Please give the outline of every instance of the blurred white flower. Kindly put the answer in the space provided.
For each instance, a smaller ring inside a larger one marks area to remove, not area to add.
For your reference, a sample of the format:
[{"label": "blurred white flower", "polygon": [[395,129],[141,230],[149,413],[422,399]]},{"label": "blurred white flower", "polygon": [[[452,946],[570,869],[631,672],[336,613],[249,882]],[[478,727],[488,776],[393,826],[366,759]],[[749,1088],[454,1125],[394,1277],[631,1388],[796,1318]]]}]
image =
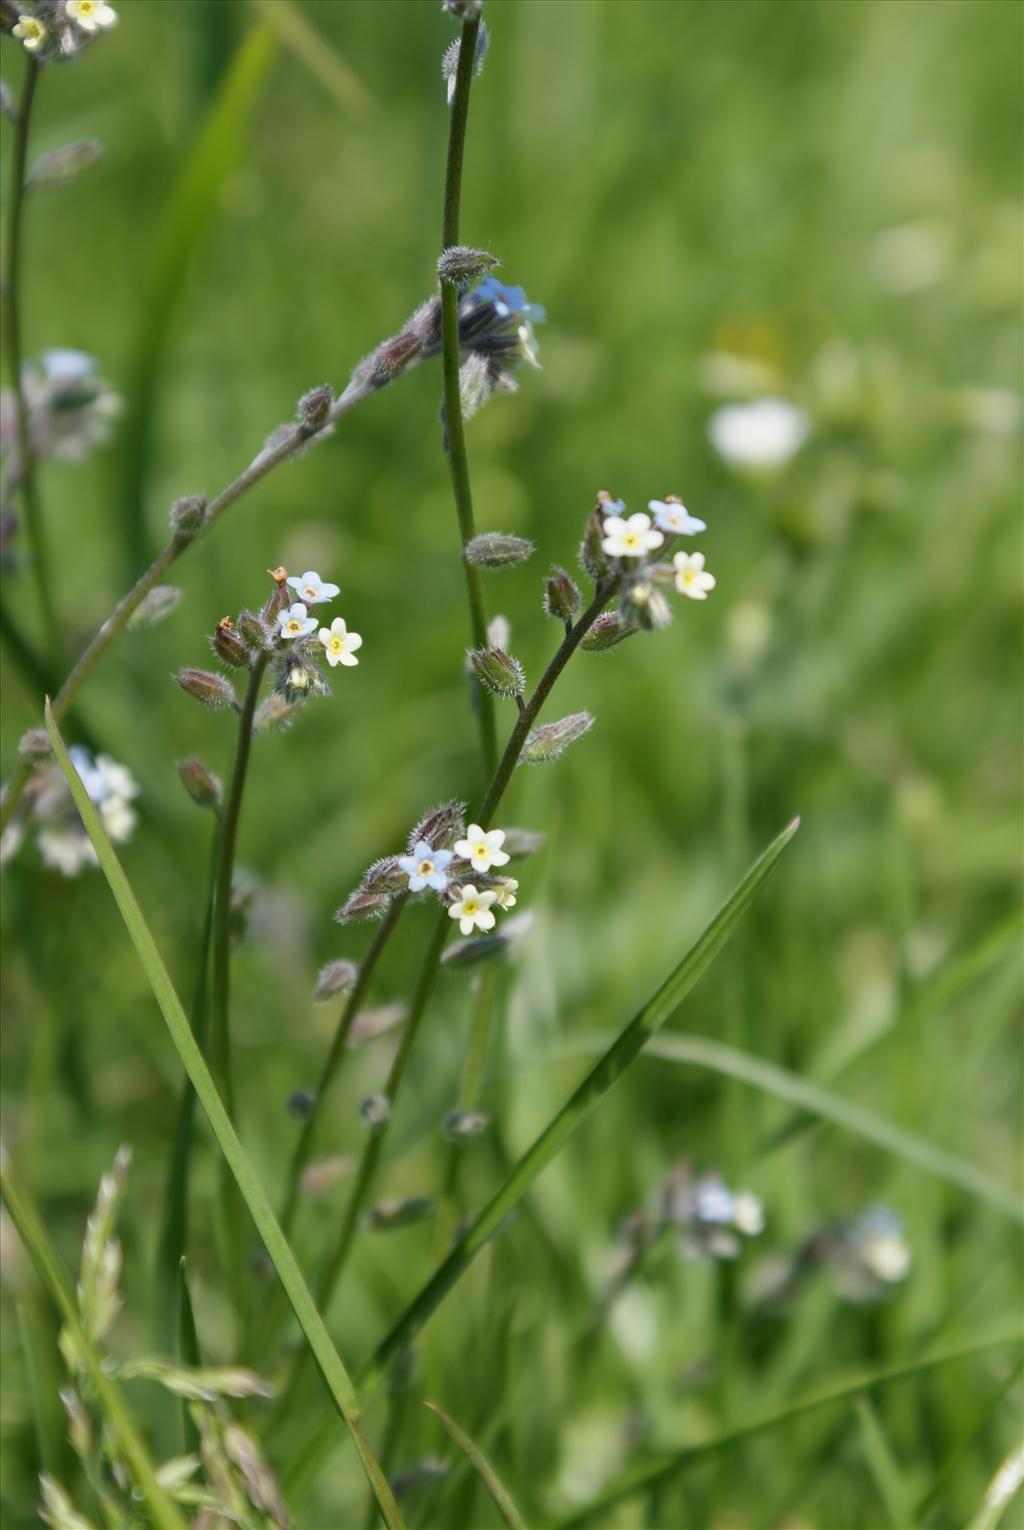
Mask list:
[{"label": "blurred white flower", "polygon": [[460,930],[463,935],[468,936],[477,928],[483,931],[493,929],[496,923],[495,916],[490,909],[496,900],[497,894],[490,890],[479,891],[471,884],[465,884],[461,890],[462,897],[448,908],[449,917],[459,920]]},{"label": "blurred white flower", "polygon": [[731,404],[717,409],[710,418],[708,432],[712,445],[722,458],[732,466],[755,469],[779,467],[787,463],[803,444],[810,432],[810,420],[805,411],[783,399],[764,398],[747,403]]},{"label": "blurred white flower", "polygon": [[[108,441],[111,423],[123,407],[121,398],[97,373],[97,362],[83,352],[57,347],[43,352],[38,360],[25,362],[21,371],[22,390],[28,413],[32,449],[36,456],[72,461],[84,459],[91,447]],[[14,475],[20,471],[16,396],[11,388],[0,393],[0,447],[9,454]]]},{"label": "blurred white flower", "polygon": [[12,35],[20,40],[24,48],[30,53],[36,52],[44,43],[48,34],[47,29],[42,22],[33,17],[23,14],[12,29]]},{"label": "blurred white flower", "polygon": [[662,532],[653,528],[650,517],[643,513],[636,513],[625,519],[616,515],[608,516],[604,522],[604,535],[601,546],[609,557],[639,557],[661,546],[664,540]]},{"label": "blurred white flower", "polygon": [[318,636],[325,649],[328,662],[333,669],[339,663],[347,667],[355,667],[358,663],[355,653],[362,645],[363,640],[360,634],[348,631],[344,619],[339,617],[334,619],[329,628],[321,628]]},{"label": "blurred white flower", "polygon": [[763,1203],[759,1197],[749,1191],[741,1191],[735,1196],[732,1221],[737,1230],[747,1236],[757,1236],[764,1230],[765,1220]]},{"label": "blurred white flower", "polygon": [[299,576],[292,576],[287,579],[287,584],[294,589],[299,597],[307,606],[328,602],[338,595],[340,586],[322,581],[318,573],[311,570]]},{"label": "blurred white flower", "polygon": [[675,535],[692,535],[707,530],[706,523],[695,517],[691,516],[682,502],[675,498],[670,498],[665,501],[653,500],[649,502],[648,509],[653,512],[656,525],[663,531]]},{"label": "blurred white flower", "polygon": [[516,906],[517,901],[515,894],[519,885],[518,880],[514,878],[504,878],[494,890],[496,894],[496,905],[504,911]]},{"label": "blurred white flower", "polygon": [[455,842],[454,850],[459,857],[470,861],[474,870],[485,873],[492,867],[506,864],[511,857],[501,848],[505,839],[505,832],[497,829],[485,832],[478,824],[471,824],[468,828],[466,838]]},{"label": "blurred white flower", "polygon": [[317,621],[315,617],[309,617],[305,604],[297,602],[292,604],[288,610],[279,613],[277,619],[280,626],[282,637],[289,640],[305,636],[316,629]]},{"label": "blurred white flower", "polygon": [[112,28],[117,22],[117,12],[104,0],[66,0],[65,12],[84,32],[93,33],[100,29]]},{"label": "blurred white flower", "polygon": [[690,554],[679,552],[673,557],[673,565],[675,569],[675,586],[678,592],[694,600],[706,600],[708,592],[715,587],[716,581],[714,576],[704,570],[705,559],[703,553],[697,552]]},{"label": "blurred white flower", "polygon": [[85,866],[97,864],[97,858],[90,842],[84,832],[71,828],[65,829],[42,829],[38,836],[38,845],[44,864],[58,870],[66,877],[75,877]]}]

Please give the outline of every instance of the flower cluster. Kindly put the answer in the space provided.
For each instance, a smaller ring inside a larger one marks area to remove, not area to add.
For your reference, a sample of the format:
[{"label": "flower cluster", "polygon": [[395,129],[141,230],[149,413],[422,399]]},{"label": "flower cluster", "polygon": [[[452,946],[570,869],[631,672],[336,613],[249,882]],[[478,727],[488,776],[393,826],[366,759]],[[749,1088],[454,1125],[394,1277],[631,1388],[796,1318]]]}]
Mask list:
[{"label": "flower cluster", "polygon": [[12,34],[30,55],[41,61],[73,57],[84,46],[117,24],[117,13],[107,0],[39,0],[31,9],[19,10],[18,19],[11,28]]},{"label": "flower cluster", "polygon": [[679,1248],[684,1257],[691,1260],[708,1259],[732,1260],[738,1256],[741,1246],[740,1234],[748,1239],[757,1236],[764,1230],[764,1209],[760,1198],[748,1190],[732,1191],[715,1172],[694,1179],[688,1166],[682,1165],[671,1174],[662,1191],[662,1222],[679,1229]]},{"label": "flower cluster", "polygon": [[[38,826],[36,841],[44,864],[69,878],[77,876],[85,867],[99,864],[59,766],[53,761],[45,761],[34,775],[29,789],[31,800],[29,820]],[[138,817],[132,805],[140,790],[130,769],[105,754],[94,756],[86,748],[76,745],[68,753],[90,799],[96,806],[106,832],[116,842],[127,842],[135,827]],[[7,859],[20,847],[24,832],[21,820],[15,820],[6,832],[2,858]]]},{"label": "flower cluster", "polygon": [[[122,409],[122,398],[97,374],[97,361],[83,352],[64,348],[45,350],[37,362],[25,362],[21,372],[22,391],[28,412],[30,439],[35,456],[74,461],[83,459],[93,447],[108,441],[112,423]],[[11,473],[16,479],[20,476],[16,400],[12,390],[0,393],[0,446],[8,457]]]},{"label": "flower cluster", "polygon": [[827,1241],[826,1259],[831,1268],[836,1291],[845,1300],[859,1304],[878,1301],[893,1287],[906,1279],[910,1271],[912,1258],[902,1219],[896,1211],[884,1205],[871,1205],[851,1221],[841,1225]]},{"label": "flower cluster", "polygon": [[647,513],[626,514],[626,504],[602,491],[598,496],[581,555],[585,567],[595,577],[612,574],[618,579],[620,592],[620,616],[627,629],[641,627],[647,630],[665,626],[671,619],[671,612],[662,588],[669,585],[686,598],[704,601],[717,582],[705,568],[704,553],[676,551],[670,561],[664,561],[673,541],[680,536],[692,536],[707,529],[705,522],[692,515],[677,496],[649,500]]}]

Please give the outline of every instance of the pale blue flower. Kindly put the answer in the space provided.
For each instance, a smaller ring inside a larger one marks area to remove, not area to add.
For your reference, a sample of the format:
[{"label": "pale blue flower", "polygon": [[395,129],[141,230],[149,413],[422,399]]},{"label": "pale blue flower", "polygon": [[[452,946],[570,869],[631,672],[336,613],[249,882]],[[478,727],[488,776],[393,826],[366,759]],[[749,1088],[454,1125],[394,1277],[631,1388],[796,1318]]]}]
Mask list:
[{"label": "pale blue flower", "polygon": [[676,535],[692,535],[707,530],[706,523],[690,514],[682,503],[677,500],[671,499],[667,501],[651,500],[647,508],[653,512],[655,523],[662,531]]},{"label": "pale blue flower", "polygon": [[335,584],[322,581],[317,572],[310,570],[299,576],[291,576],[286,581],[289,586],[295,590],[300,600],[308,606],[328,602],[338,595],[340,587]]},{"label": "pale blue flower", "polygon": [[417,892],[429,887],[439,892],[444,892],[448,880],[446,871],[453,858],[452,852],[444,849],[434,850],[426,841],[420,840],[415,846],[412,854],[398,858],[398,867],[409,876],[409,892]]},{"label": "pale blue flower", "polygon": [[513,319],[517,322],[543,322],[546,318],[546,309],[541,305],[529,303],[523,286],[507,286],[492,275],[488,275],[480,282],[471,295],[476,302],[492,304],[497,315],[504,319]]}]

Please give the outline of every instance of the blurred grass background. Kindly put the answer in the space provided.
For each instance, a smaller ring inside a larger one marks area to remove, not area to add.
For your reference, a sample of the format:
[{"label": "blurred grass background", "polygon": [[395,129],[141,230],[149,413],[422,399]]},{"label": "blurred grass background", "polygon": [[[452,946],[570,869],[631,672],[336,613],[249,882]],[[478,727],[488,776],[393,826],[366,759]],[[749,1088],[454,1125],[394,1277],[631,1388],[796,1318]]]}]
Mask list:
[{"label": "blurred grass background", "polygon": [[[502,981],[504,1020],[486,1097],[509,1153],[521,1152],[580,1075],[584,1038],[618,1029],[678,957],[756,850],[797,811],[804,828],[765,895],[676,1024],[827,1083],[856,1054],[837,1089],[1010,1185],[1019,1180],[1020,593],[1020,8],[1006,3],[488,1],[492,48],[472,98],[462,229],[548,309],[538,372],[473,420],[468,438],[479,525],[535,538],[536,561],[487,581],[534,678],[555,641],[539,610],[540,575],[552,560],[571,564],[596,488],[630,501],[677,492],[710,526],[701,542],[719,588],[666,631],[573,664],[549,715],[590,707],[598,724],[559,765],[518,778],[504,820],[550,831],[545,849],[521,874],[520,901],[537,923]],[[170,501],[228,483],[308,386],[335,382],[432,290],[447,126],[438,61],[453,28],[434,3],[122,0],[120,27],[75,66],[45,72],[33,148],[96,136],[105,157],[71,187],[33,195],[27,236],[26,345],[87,349],[129,404],[115,441],[83,466],[48,465],[40,478],[69,646],[85,640],[162,541]],[[427,1330],[415,1396],[435,1395],[482,1440],[531,1515],[573,1507],[629,1460],[713,1434],[861,1367],[880,1367],[1017,1316],[1020,1248],[1012,1219],[915,1165],[830,1125],[778,1142],[787,1107],[706,1071],[642,1059],[539,1184],[530,1205]],[[203,663],[215,620],[263,597],[267,567],[316,568],[343,586],[337,608],[365,638],[362,662],[289,733],[260,742],[244,812],[240,856],[258,884],[251,935],[236,957],[235,1031],[243,1139],[275,1193],[295,1130],[283,1101],[315,1075],[335,1014],[309,1002],[318,964],[365,948],[366,933],[330,921],[369,859],[397,848],[425,807],[480,786],[460,667],[468,630],[438,421],[439,367],[427,364],[343,421],[333,440],[267,478],[174,572],[185,599],[163,625],[125,636],[84,693],[81,715],[142,783],[141,824],[123,859],[182,993],[191,987],[210,829],[179,789],[174,761],[192,751],[223,771],[234,728],[191,704],[168,679],[181,664]],[[99,1176],[123,1140],[136,1151],[126,1211],[126,1350],[146,1344],[151,1263],[179,1069],[99,874],[65,883],[26,849],[5,874],[4,1130],[70,1262]],[[584,1367],[579,1351],[619,1226],[683,1157],[762,1194],[768,1227],[744,1260],[791,1250],[814,1227],[882,1200],[906,1217],[912,1276],[880,1307],[844,1308],[823,1280],[768,1324],[752,1325],[708,1268],[657,1258]],[[871,1530],[893,1522],[849,1403],[726,1452],[601,1520],[611,1530],[697,1525]],[[879,1392],[874,1404],[910,1502],[919,1500],[963,1444],[922,1524],[964,1525],[1013,1440],[1020,1399],[989,1407],[1008,1365],[999,1351]],[[451,976],[440,987],[397,1119],[380,1195],[432,1192],[468,1029],[467,985]],[[331,1319],[344,1358],[359,1362],[419,1284],[430,1257],[429,1227],[364,1238]],[[748,390],[792,397],[814,421],[808,444],[771,477],[737,474],[707,442],[710,412]],[[38,1456],[15,1323],[4,1322],[4,1523],[32,1524]],[[204,1139],[197,1170],[193,1263],[204,1347],[222,1358],[229,1333],[217,1247],[215,1158]],[[362,1522],[360,1478],[340,1447],[295,1509],[314,1530]],[[323,1138],[326,1153],[359,1145],[358,1099],[382,1084],[390,1041],[354,1055]],[[493,1509],[443,1487],[410,1502],[413,1524],[491,1526]],[[407,993],[430,918],[411,916],[376,985],[380,1003]],[[14,667],[4,668],[6,770],[39,705]],[[297,1241],[312,1263],[336,1219],[345,1185],[307,1209]],[[436,1419],[411,1408],[400,1465],[442,1447]],[[13,575],[3,586],[10,616],[31,640],[39,633],[28,581]],[[496,1184],[501,1167],[484,1144],[470,1158],[471,1205]],[[312,1382],[295,1435],[324,1408]],[[293,34],[315,28],[315,68]]]}]

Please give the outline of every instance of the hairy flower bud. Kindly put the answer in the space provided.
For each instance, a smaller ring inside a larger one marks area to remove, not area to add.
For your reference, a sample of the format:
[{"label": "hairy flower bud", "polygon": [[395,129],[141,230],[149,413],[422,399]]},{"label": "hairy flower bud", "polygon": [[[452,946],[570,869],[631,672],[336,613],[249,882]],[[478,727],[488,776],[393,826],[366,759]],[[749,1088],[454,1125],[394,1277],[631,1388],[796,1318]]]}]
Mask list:
[{"label": "hairy flower bud", "polygon": [[584,711],[538,727],[528,735],[522,751],[521,760],[526,763],[543,763],[559,758],[572,743],[589,731],[594,721],[592,714]]},{"label": "hairy flower bud", "polygon": [[325,384],[308,391],[299,401],[297,413],[300,423],[310,429],[318,429],[327,419],[334,400],[333,390],[329,384]]},{"label": "hairy flower bud", "polygon": [[70,182],[103,154],[103,146],[98,140],[78,140],[43,154],[34,164],[25,184],[26,188],[42,185],[61,185]]},{"label": "hairy flower bud", "polygon": [[291,707],[312,698],[331,695],[329,685],[315,660],[305,651],[294,647],[283,658],[278,671],[277,688]]},{"label": "hairy flower bud", "polygon": [[564,623],[568,626],[573,622],[581,603],[580,591],[574,581],[563,567],[555,565],[545,584],[544,609],[547,615]]},{"label": "hairy flower bud", "polygon": [[306,1089],[299,1089],[292,1092],[286,1102],[286,1108],[289,1114],[296,1120],[305,1121],[312,1117],[316,1104],[316,1096],[313,1091]]},{"label": "hairy flower bud", "polygon": [[602,547],[604,533],[602,516],[595,510],[588,519],[579,555],[581,565],[591,578],[598,581],[606,576],[609,566]]},{"label": "hairy flower bud", "polygon": [[286,727],[290,724],[295,714],[296,708],[290,704],[281,692],[275,691],[266,697],[257,708],[254,719],[254,732],[263,733]]},{"label": "hairy flower bud", "polygon": [[210,641],[214,651],[220,659],[231,667],[240,668],[247,667],[250,659],[250,653],[245,643],[235,631],[230,617],[226,616],[220,620]]},{"label": "hairy flower bud", "polygon": [[249,610],[243,610],[238,616],[236,626],[237,634],[247,646],[255,652],[268,651],[274,646],[275,635],[257,614]]},{"label": "hairy flower bud", "polygon": [[217,674],[200,670],[195,668],[186,667],[178,671],[173,677],[180,687],[200,703],[214,709],[237,706],[237,701],[233,687],[225,678]]},{"label": "hairy flower bud", "polygon": [[668,626],[672,619],[672,612],[667,600],[654,581],[646,578],[637,578],[628,585],[622,596],[621,613],[624,621],[630,625],[636,625],[648,631]]},{"label": "hairy flower bud", "polygon": [[407,1009],[405,1004],[399,1001],[359,1013],[349,1029],[348,1044],[349,1048],[356,1048],[374,1040],[401,1024],[406,1019]]},{"label": "hairy flower bud", "polygon": [[545,843],[546,835],[541,832],[525,830],[513,827],[506,830],[502,848],[513,859],[522,858],[535,852]]},{"label": "hairy flower bud", "polygon": [[412,1197],[403,1201],[389,1200],[381,1203],[367,1213],[362,1222],[362,1226],[369,1230],[388,1231],[407,1226],[424,1219],[433,1213],[434,1203],[430,1197]]},{"label": "hairy flower bud", "polygon": [[357,979],[359,968],[354,962],[342,959],[329,962],[320,969],[313,997],[315,1002],[323,1002],[351,988]]},{"label": "hairy flower bud", "polygon": [[510,534],[496,533],[485,533],[475,537],[464,547],[462,555],[467,562],[480,567],[495,568],[517,564],[527,560],[535,550],[534,544],[527,539]]},{"label": "hairy flower bud", "polygon": [[461,290],[473,284],[481,277],[501,264],[497,257],[484,250],[462,245],[446,247],[438,259],[437,266],[438,275],[441,281],[455,286]]},{"label": "hairy flower bud", "polygon": [[[442,965],[449,970],[465,970],[474,968],[485,962],[504,955],[512,943],[502,934],[472,936],[452,943],[442,955]],[[481,879],[479,873],[472,873],[475,884],[479,886]]]},{"label": "hairy flower bud", "polygon": [[[442,75],[447,87],[447,97],[449,106],[453,99],[460,52],[461,39],[456,39],[446,50],[442,59]],[[473,63],[473,75],[479,75],[482,70],[490,41],[487,26],[481,22],[477,35]],[[482,0],[453,0],[452,8],[457,5],[463,8],[456,14],[463,14],[467,20],[470,16],[480,17],[482,6]]]},{"label": "hairy flower bud", "polygon": [[449,1142],[460,1143],[476,1138],[487,1128],[490,1119],[485,1113],[471,1110],[454,1110],[445,1117],[443,1124],[443,1132]]},{"label": "hairy flower bud", "polygon": [[187,793],[198,806],[215,811],[219,809],[222,798],[222,785],[218,778],[196,757],[188,757],[176,763],[179,777]]},{"label": "hairy flower bud", "polygon": [[510,697],[521,696],[525,687],[525,677],[522,665],[518,660],[499,647],[493,646],[469,651],[467,655],[471,669],[481,683],[494,695],[500,697]]},{"label": "hairy flower bud", "polygon": [[336,910],[334,917],[337,923],[344,924],[382,916],[391,901],[386,893],[371,893],[360,888],[353,892],[343,905]]},{"label": "hairy flower bud", "polygon": [[169,516],[172,529],[179,539],[191,539],[201,531],[206,521],[207,502],[204,496],[186,496],[179,499],[172,505]]},{"label": "hairy flower bud", "polygon": [[39,758],[49,756],[52,752],[52,745],[48,734],[45,728],[33,728],[26,731],[19,740],[18,751],[23,758]]},{"label": "hairy flower bud", "polygon": [[275,584],[274,589],[264,604],[260,614],[264,623],[272,629],[274,628],[278,615],[289,606],[291,597],[286,583],[287,571],[281,567],[277,569],[268,571]]},{"label": "hairy flower bud", "polygon": [[364,1098],[360,1105],[360,1115],[365,1126],[372,1131],[378,1130],[387,1125],[391,1118],[392,1110],[391,1103],[387,1095],[383,1093],[377,1093]]},{"label": "hairy flower bud", "polygon": [[128,623],[129,629],[156,625],[176,607],[180,600],[183,592],[179,587],[168,585],[159,585],[150,589],[130,617]]},{"label": "hairy flower bud", "polygon": [[448,848],[457,837],[461,837],[464,829],[464,815],[466,803],[456,800],[451,800],[433,809],[418,823],[409,836],[408,846],[411,853],[417,844],[423,841],[435,849]]},{"label": "hairy flower bud", "polygon": [[581,649],[590,652],[605,651],[614,647],[628,637],[641,630],[639,624],[626,619],[618,612],[608,612],[599,616],[592,625],[580,644]]}]

